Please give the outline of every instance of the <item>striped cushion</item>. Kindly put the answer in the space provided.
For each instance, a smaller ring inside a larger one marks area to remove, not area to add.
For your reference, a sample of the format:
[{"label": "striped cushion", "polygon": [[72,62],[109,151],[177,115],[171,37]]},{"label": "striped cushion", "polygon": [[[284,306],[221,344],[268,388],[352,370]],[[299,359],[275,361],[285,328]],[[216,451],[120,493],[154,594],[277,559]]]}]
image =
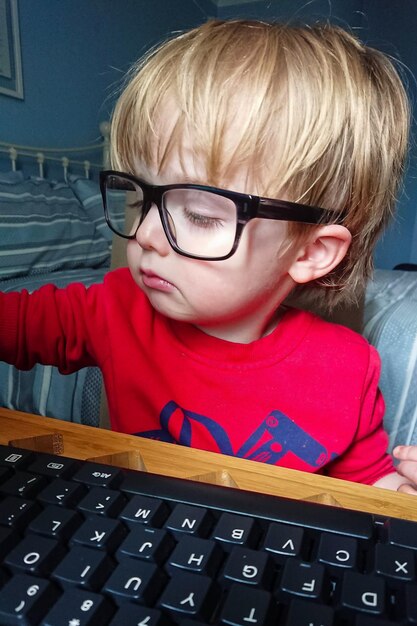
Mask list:
[{"label": "striped cushion", "polygon": [[73,175],[69,175],[68,179],[68,183],[76,197],[84,208],[89,217],[94,223],[99,234],[111,244],[114,235],[113,231],[109,228],[105,219],[102,198],[98,182],[78,176]]},{"label": "striped cushion", "polygon": [[42,274],[62,269],[106,267],[110,261],[110,243],[97,231],[95,223],[89,217],[69,186],[65,183],[48,181],[44,179],[32,177],[25,179],[21,172],[11,172],[0,175],[0,280],[30,274]]}]

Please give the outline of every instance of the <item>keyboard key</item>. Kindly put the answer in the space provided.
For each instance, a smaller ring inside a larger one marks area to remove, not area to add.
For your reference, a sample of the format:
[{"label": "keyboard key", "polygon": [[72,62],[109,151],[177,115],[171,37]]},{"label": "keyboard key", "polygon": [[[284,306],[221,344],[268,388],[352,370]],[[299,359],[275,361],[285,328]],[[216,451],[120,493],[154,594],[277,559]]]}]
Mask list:
[{"label": "keyboard key", "polygon": [[141,526],[130,530],[127,537],[122,543],[117,551],[117,558],[121,559],[127,556],[158,563],[162,563],[168,557],[175,545],[173,537],[166,531],[159,529],[153,529]]},{"label": "keyboard key", "polygon": [[127,523],[131,522],[135,524],[140,523],[146,525],[150,525],[153,527],[161,527],[166,520],[170,512],[169,507],[161,500],[157,498],[152,498],[144,496],[133,496],[129,502],[118,516]]},{"label": "keyboard key", "polygon": [[83,485],[60,479],[56,479],[41,491],[37,497],[40,502],[70,508],[74,507],[81,499],[86,492],[86,489]]},{"label": "keyboard key", "polygon": [[320,564],[308,563],[295,559],[289,559],[285,564],[278,592],[283,592],[286,594],[301,596],[313,599],[320,599],[328,591],[325,570],[324,566]]},{"label": "keyboard key", "polygon": [[234,584],[230,589],[228,593],[220,615],[220,622],[225,625],[236,626],[262,626],[272,622],[273,612],[273,606],[271,594],[263,590],[244,587],[240,585]]},{"label": "keyboard key", "polygon": [[53,578],[63,587],[74,586],[82,587],[87,589],[98,590],[109,576],[114,566],[113,562],[105,552],[77,546],[74,546],[67,554],[52,573]]},{"label": "keyboard key", "polygon": [[286,626],[333,626],[334,622],[334,612],[331,607],[302,600],[296,599],[291,601],[286,622],[285,621]]},{"label": "keyboard key", "polygon": [[405,613],[408,620],[410,624],[417,624],[417,584],[413,583],[408,583],[405,587]]},{"label": "keyboard key", "polygon": [[69,539],[82,522],[81,516],[69,509],[57,506],[51,505],[45,508],[41,513],[30,522],[29,527],[29,531],[39,534],[52,537],[63,541]]},{"label": "keyboard key", "polygon": [[275,555],[282,555],[286,557],[291,556],[300,556],[304,534],[304,530],[300,527],[287,524],[271,523],[268,528],[265,538],[262,545],[262,549],[267,551]]},{"label": "keyboard key", "polygon": [[0,492],[8,495],[21,497],[24,498],[34,498],[40,490],[45,486],[46,482],[44,477],[35,475],[27,472],[22,471],[12,476],[0,486]]},{"label": "keyboard key", "polygon": [[114,613],[113,608],[108,599],[98,594],[88,591],[75,589],[64,592],[52,609],[43,620],[42,626],[106,626],[109,622]]},{"label": "keyboard key", "polygon": [[4,527],[0,527],[0,560],[2,560],[7,553],[18,543],[19,537],[18,533],[14,530]]},{"label": "keyboard key", "polygon": [[206,620],[210,618],[214,611],[220,598],[218,587],[209,577],[180,572],[170,580],[158,601],[158,607],[163,608],[167,610],[178,618],[182,616],[193,617],[199,619]]},{"label": "keyboard key", "polygon": [[22,469],[28,466],[28,465],[34,457],[33,452],[27,450],[0,445],[0,466],[5,467],[16,469]]},{"label": "keyboard key", "polygon": [[[168,619],[161,611],[152,608],[148,608],[141,606],[131,604],[121,606],[117,611],[109,626],[125,626],[129,625],[136,626],[170,626]],[[197,622],[193,622],[189,626],[198,626]]]},{"label": "keyboard key", "polygon": [[73,480],[80,483],[94,487],[107,487],[116,488],[122,482],[122,474],[121,470],[113,466],[89,462],[85,462],[76,472],[73,477]]},{"label": "keyboard key", "polygon": [[224,549],[226,550],[238,545],[241,546],[253,547],[257,542],[260,533],[258,525],[253,518],[237,515],[230,513],[224,513],[221,516],[212,534],[213,538],[222,543]]},{"label": "keyboard key", "polygon": [[375,549],[375,571],[378,573],[388,577],[411,581],[415,579],[415,553],[411,550],[390,545],[378,544]]},{"label": "keyboard key", "polygon": [[38,577],[18,574],[11,579],[6,584],[0,591],[0,624],[38,624],[42,618],[58,596],[58,592],[49,581]]},{"label": "keyboard key", "polygon": [[104,516],[116,517],[123,507],[125,503],[125,498],[117,491],[99,487],[95,488],[91,488],[89,491],[77,505],[78,510],[82,511],[86,515],[91,513],[94,514]]},{"label": "keyboard key", "polygon": [[128,531],[122,523],[110,518],[103,518],[99,516],[93,516],[85,521],[72,536],[71,543],[75,544],[79,544],[103,550],[107,552],[113,553],[126,536]]},{"label": "keyboard key", "polygon": [[0,501],[0,525],[19,529],[24,529],[31,520],[37,515],[40,510],[35,504],[28,500],[21,499],[14,496],[10,496]]},{"label": "keyboard key", "polygon": [[323,533],[321,536],[318,549],[318,560],[323,563],[345,568],[355,568],[357,564],[358,543],[356,539],[349,537],[344,537],[339,535],[327,533]]},{"label": "keyboard key", "polygon": [[168,560],[166,566],[168,571],[173,575],[179,570],[187,570],[213,577],[216,575],[223,557],[223,552],[219,546],[214,541],[193,537],[183,537],[178,543]]},{"label": "keyboard key", "polygon": [[19,571],[39,575],[48,574],[63,557],[65,553],[65,549],[60,543],[53,539],[34,535],[26,535],[17,546],[12,549],[3,562],[13,571]]},{"label": "keyboard key", "polygon": [[364,615],[358,615],[357,620],[356,618],[355,626],[392,626],[393,622],[388,620],[382,619],[367,615],[363,614]]},{"label": "keyboard key", "polygon": [[28,467],[28,471],[45,476],[66,479],[72,475],[78,466],[77,462],[73,460],[58,456],[46,454],[38,454],[33,462]]},{"label": "keyboard key", "polygon": [[118,604],[129,601],[153,604],[167,580],[167,575],[153,563],[142,562],[132,559],[124,559],[116,568],[104,586],[104,590],[111,595],[114,601]]},{"label": "keyboard key", "polygon": [[417,550],[417,535],[415,522],[402,519],[392,518],[385,523],[385,529],[389,543],[399,546],[408,547]]},{"label": "keyboard key", "polygon": [[382,578],[375,576],[365,575],[354,572],[346,571],[344,577],[342,587],[341,602],[342,606],[355,610],[370,613],[383,615],[385,609],[385,583]]},{"label": "keyboard key", "polygon": [[206,508],[180,504],[175,507],[165,523],[164,527],[170,530],[175,536],[180,537],[185,534],[196,535],[202,537],[206,537],[212,524],[212,520]]},{"label": "keyboard key", "polygon": [[237,582],[256,587],[262,587],[270,590],[274,569],[273,563],[267,553],[238,547],[234,547],[225,564],[222,577],[226,583]]}]

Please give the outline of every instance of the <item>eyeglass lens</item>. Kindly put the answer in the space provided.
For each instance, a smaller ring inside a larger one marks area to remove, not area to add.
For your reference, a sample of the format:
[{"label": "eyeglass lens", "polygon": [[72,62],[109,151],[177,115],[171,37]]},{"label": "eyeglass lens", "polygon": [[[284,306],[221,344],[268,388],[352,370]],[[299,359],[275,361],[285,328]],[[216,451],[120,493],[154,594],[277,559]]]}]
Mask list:
[{"label": "eyeglass lens", "polygon": [[[173,241],[179,249],[188,254],[213,258],[226,255],[233,249],[237,225],[237,210],[234,202],[223,196],[203,190],[184,188],[166,190],[162,196],[162,218]],[[141,222],[144,203],[144,195],[141,187],[128,179],[112,174],[106,180],[106,197],[107,217],[113,230],[124,236],[133,235]]]}]

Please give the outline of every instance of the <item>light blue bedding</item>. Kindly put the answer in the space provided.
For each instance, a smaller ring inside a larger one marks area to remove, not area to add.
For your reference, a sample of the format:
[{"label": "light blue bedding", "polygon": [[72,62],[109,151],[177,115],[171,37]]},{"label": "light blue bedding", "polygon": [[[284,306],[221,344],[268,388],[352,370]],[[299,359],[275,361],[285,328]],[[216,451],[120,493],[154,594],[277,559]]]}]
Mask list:
[{"label": "light blue bedding", "polygon": [[365,301],[364,328],[363,333],[371,344],[377,348],[381,357],[382,364],[380,385],[386,402],[385,427],[390,436],[390,450],[397,444],[417,444],[417,271],[376,270],[374,277],[367,287]]}]

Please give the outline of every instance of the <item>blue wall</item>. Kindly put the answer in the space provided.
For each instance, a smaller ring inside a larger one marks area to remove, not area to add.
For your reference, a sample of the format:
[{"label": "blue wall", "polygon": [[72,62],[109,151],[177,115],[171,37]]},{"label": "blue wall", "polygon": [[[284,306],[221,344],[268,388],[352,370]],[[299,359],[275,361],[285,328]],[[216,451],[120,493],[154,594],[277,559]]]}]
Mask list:
[{"label": "blue wall", "polygon": [[99,122],[107,118],[114,99],[114,92],[127,69],[143,52],[173,31],[200,23],[215,13],[213,5],[207,0],[196,2],[184,0],[19,0],[19,8],[24,90],[24,101],[0,95],[0,140],[29,145],[64,147],[84,144],[99,138]]},{"label": "blue wall", "polygon": [[[366,0],[365,5],[365,13],[364,28],[367,32],[367,42],[392,55],[399,57],[406,68],[405,76],[408,81],[410,94],[415,105],[417,94],[416,82],[417,70],[417,2],[413,0],[402,0],[398,3],[387,0]],[[378,247],[375,262],[378,267],[389,268],[399,263],[408,262],[417,263],[417,158],[416,141],[417,125],[414,112],[409,164],[403,192],[399,200],[396,220],[392,224],[385,234]]]},{"label": "blue wall", "polygon": [[[355,29],[356,34],[369,44],[399,59],[407,68],[405,76],[409,84],[409,93],[414,103],[417,97],[416,79],[417,73],[417,45],[416,41],[417,23],[417,0],[402,0],[398,2],[391,0],[319,0],[308,2],[304,0],[262,0],[238,6],[222,7],[219,11],[219,16],[224,18],[243,17],[247,16],[268,19],[297,19],[310,21],[324,18],[342,25],[346,24]],[[404,183],[404,189],[399,199],[396,217],[377,246],[375,257],[375,266],[384,269],[391,269],[397,264],[406,262],[417,263],[417,150],[415,143],[417,123],[414,119],[412,134],[409,164]]]},{"label": "blue wall", "polygon": [[[326,19],[352,27],[367,42],[401,58],[410,69],[410,90],[416,95],[416,88],[412,74],[417,75],[417,45],[414,40],[417,29],[417,0],[403,0],[399,3],[388,0],[325,0],[264,0],[217,8],[211,0],[59,0],[19,0],[20,28],[25,99],[20,100],[0,94],[0,139],[28,145],[66,147],[98,141],[100,122],[108,118],[121,80],[128,67],[147,49],[170,33],[201,23],[209,17],[255,17],[267,19]],[[377,248],[376,266],[389,269],[399,262],[417,262],[417,187],[416,172],[417,154],[413,149],[403,194],[398,205],[398,217]]]}]

